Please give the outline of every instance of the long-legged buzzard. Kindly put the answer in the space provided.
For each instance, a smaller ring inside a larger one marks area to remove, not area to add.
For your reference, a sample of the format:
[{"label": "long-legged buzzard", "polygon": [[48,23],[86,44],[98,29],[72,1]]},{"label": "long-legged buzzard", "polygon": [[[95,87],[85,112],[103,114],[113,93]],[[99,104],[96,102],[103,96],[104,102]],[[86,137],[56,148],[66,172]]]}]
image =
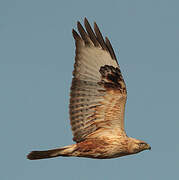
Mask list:
[{"label": "long-legged buzzard", "polygon": [[73,28],[72,33],[75,40],[76,48],[76,53],[70,97],[70,118],[73,135],[73,140],[77,143],[71,145],[62,147],[55,149],[43,151],[33,151],[26,157],[31,160],[57,157],[58,156],[72,156],[94,158],[103,159],[120,157],[141,152],[141,151],[151,149],[151,148],[146,142],[132,138],[127,136],[124,127],[124,116],[127,93],[126,86],[112,46],[108,38],[103,39],[102,35],[96,23],[94,23],[94,32],[86,18],[85,17],[84,22],[85,30],[79,21],[77,24],[79,35]]}]

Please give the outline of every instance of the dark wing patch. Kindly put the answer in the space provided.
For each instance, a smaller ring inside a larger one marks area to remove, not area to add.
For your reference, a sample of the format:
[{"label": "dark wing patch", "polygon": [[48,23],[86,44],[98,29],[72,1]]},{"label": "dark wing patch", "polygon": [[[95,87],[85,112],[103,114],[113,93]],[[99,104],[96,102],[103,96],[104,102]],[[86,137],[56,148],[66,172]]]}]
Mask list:
[{"label": "dark wing patch", "polygon": [[127,92],[124,80],[121,73],[120,69],[117,66],[116,68],[112,66],[107,65],[100,67],[100,72],[102,76],[102,79],[100,83],[99,81],[99,84],[104,85],[105,88],[114,88],[120,90],[120,92],[126,94]]}]

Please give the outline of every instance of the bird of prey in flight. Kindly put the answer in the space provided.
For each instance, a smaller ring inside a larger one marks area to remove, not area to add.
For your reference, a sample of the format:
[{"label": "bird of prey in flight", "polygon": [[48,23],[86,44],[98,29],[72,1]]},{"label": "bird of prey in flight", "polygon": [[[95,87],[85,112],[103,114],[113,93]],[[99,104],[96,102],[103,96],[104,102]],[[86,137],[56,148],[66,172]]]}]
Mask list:
[{"label": "bird of prey in flight", "polygon": [[40,151],[32,151],[27,156],[28,159],[32,160],[48,158],[52,158],[60,156],[70,156],[103,159],[114,158],[138,153],[142,151],[151,149],[150,145],[143,141],[127,136],[124,127],[124,121],[125,107],[127,96],[126,86],[115,54],[111,44],[107,37],[104,39],[96,23],[94,21],[94,31],[91,27],[86,17],[84,20],[84,28],[79,21],[77,23],[78,33],[73,28],[72,33],[75,41],[76,49],[76,53],[70,97],[70,103],[69,108],[71,128],[73,133],[73,140],[77,143],[70,145],[50,150]]}]

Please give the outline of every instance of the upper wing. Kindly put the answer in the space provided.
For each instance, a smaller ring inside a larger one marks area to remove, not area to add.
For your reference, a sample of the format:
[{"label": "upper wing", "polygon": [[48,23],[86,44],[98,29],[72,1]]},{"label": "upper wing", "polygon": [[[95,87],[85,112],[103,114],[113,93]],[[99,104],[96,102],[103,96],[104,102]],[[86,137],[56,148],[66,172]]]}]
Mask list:
[{"label": "upper wing", "polygon": [[79,142],[87,138],[93,132],[100,128],[117,128],[120,130],[124,130],[124,113],[127,93],[125,83],[122,76],[115,54],[108,38],[106,37],[105,42],[100,31],[96,23],[94,23],[94,33],[91,27],[86,18],[85,17],[84,23],[86,30],[86,32],[79,21],[77,25],[80,35],[73,29],[72,33],[75,40],[76,46],[76,54],[73,75],[70,98],[70,118],[72,130],[74,136],[73,141]]}]

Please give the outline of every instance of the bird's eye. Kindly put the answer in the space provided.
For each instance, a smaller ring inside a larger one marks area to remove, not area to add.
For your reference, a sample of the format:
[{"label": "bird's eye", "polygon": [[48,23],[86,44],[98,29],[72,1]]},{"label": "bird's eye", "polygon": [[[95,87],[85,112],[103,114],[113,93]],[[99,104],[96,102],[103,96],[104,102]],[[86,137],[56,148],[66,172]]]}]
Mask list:
[{"label": "bird's eye", "polygon": [[145,143],[139,143],[140,147],[141,146],[145,145]]}]

